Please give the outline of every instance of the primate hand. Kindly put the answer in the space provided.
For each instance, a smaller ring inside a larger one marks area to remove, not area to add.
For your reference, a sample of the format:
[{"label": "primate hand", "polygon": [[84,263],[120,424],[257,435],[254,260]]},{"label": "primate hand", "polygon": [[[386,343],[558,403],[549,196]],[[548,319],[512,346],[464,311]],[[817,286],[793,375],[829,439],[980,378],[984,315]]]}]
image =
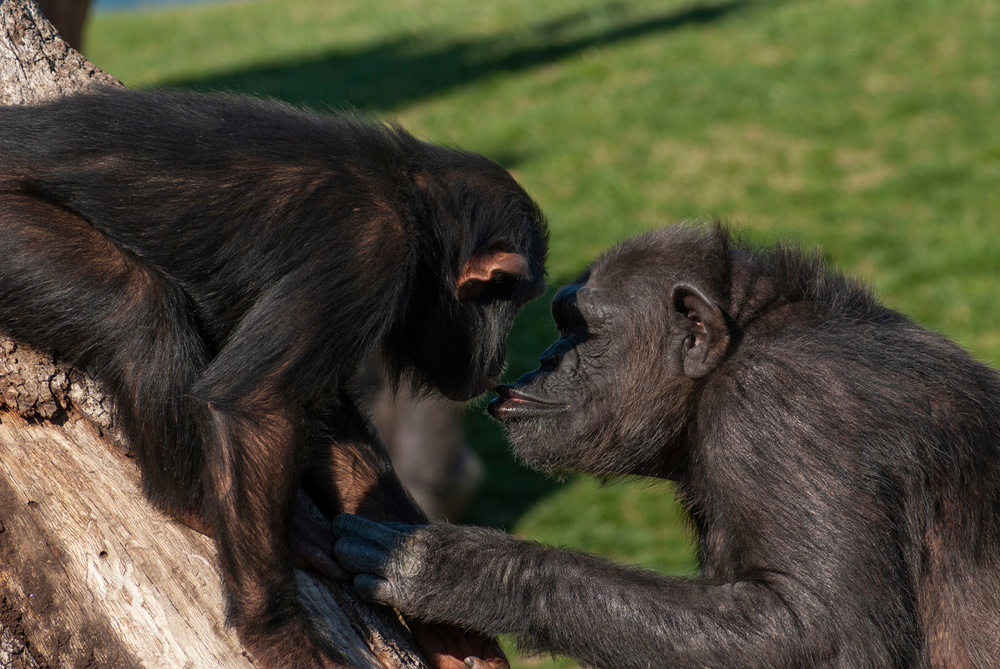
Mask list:
[{"label": "primate hand", "polygon": [[509,669],[509,663],[494,640],[475,631],[464,632],[455,627],[427,622],[421,619],[450,622],[448,613],[436,611],[444,603],[426,595],[441,593],[443,588],[460,597],[461,581],[447,582],[449,569],[429,571],[429,556],[442,556],[441,547],[459,535],[464,539],[471,539],[465,529],[447,525],[408,525],[396,523],[377,523],[359,516],[339,514],[334,521],[334,531],[337,536],[334,553],[337,560],[345,570],[355,575],[353,581],[355,592],[368,601],[393,607],[414,620],[407,621],[421,650],[436,669]]},{"label": "primate hand", "polygon": [[334,521],[334,531],[337,537],[334,554],[338,562],[349,572],[355,574],[353,584],[358,594],[369,601],[390,606],[405,614],[413,613],[412,606],[415,602],[420,573],[425,562],[429,543],[426,536],[434,525],[408,525],[397,523],[379,523],[352,514],[339,514]]}]

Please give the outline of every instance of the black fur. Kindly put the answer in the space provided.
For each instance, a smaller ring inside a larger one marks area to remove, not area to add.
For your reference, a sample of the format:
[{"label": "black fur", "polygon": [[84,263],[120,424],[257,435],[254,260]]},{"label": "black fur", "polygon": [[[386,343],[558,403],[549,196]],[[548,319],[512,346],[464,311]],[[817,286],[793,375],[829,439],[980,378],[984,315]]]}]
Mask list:
[{"label": "black fur", "polygon": [[[227,581],[230,619],[267,667],[330,666],[335,655],[318,640],[298,607],[289,544],[294,495],[308,462],[307,486],[325,512],[353,510],[384,519],[418,521],[423,517],[396,481],[383,448],[345,393],[344,384],[362,359],[378,348],[394,373],[462,400],[480,394],[502,370],[506,337],[517,307],[542,287],[547,232],[536,205],[501,167],[477,155],[421,143],[398,127],[308,113],[278,103],[235,97],[111,90],[30,107],[0,108],[0,323],[10,334],[89,370],[110,387],[142,472],[146,492],[162,508],[215,535]],[[462,274],[471,258],[518,258],[520,273]],[[475,298],[459,299],[455,286],[476,281]]]},{"label": "black fur", "polygon": [[1000,377],[958,347],[882,305],[861,285],[827,268],[819,259],[784,246],[758,248],[733,238],[725,229],[678,226],[642,235],[608,252],[552,302],[561,339],[542,355],[539,369],[499,390],[489,412],[503,421],[520,455],[545,468],[674,479],[697,531],[702,574],[692,582],[529,543],[492,530],[443,526],[396,530],[342,515],[336,554],[368,597],[400,607],[404,612],[488,632],[516,634],[527,647],[565,654],[602,669],[661,667],[850,668],[977,668],[1000,667]]}]

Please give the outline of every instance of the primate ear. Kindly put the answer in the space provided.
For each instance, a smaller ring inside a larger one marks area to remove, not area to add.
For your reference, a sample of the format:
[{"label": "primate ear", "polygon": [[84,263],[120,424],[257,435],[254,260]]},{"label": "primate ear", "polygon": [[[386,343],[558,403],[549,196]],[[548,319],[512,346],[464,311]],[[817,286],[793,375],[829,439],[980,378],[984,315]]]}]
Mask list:
[{"label": "primate ear", "polygon": [[671,321],[675,328],[684,374],[691,378],[701,378],[715,369],[725,358],[731,339],[731,334],[727,320],[719,307],[697,288],[688,284],[678,284],[673,289],[670,302]]},{"label": "primate ear", "polygon": [[460,273],[456,282],[455,291],[456,296],[461,302],[478,297],[492,281],[498,280],[505,275],[519,279],[523,279],[529,276],[530,270],[527,260],[521,255],[497,249],[487,249],[476,253],[466,262]]}]

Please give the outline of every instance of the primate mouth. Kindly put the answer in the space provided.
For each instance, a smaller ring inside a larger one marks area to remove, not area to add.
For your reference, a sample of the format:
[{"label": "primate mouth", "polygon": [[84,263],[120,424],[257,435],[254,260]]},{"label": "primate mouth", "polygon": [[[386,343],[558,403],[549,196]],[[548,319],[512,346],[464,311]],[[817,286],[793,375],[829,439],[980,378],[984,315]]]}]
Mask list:
[{"label": "primate mouth", "polygon": [[498,397],[491,401],[487,407],[488,414],[499,420],[503,421],[540,416],[569,410],[570,406],[565,403],[539,399],[509,385],[500,385],[495,388]]}]

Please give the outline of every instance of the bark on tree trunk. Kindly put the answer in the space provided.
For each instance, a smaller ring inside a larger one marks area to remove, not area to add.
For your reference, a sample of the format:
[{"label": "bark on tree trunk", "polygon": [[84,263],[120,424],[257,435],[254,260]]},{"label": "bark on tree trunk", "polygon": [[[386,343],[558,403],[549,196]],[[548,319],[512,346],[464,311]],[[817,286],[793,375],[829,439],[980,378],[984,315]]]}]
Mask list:
[{"label": "bark on tree trunk", "polygon": [[[113,407],[100,385],[85,375],[0,333],[0,667],[72,667],[173,669],[206,667],[249,668],[255,665],[224,621],[224,604],[213,542],[152,509],[140,491],[138,472],[112,422]],[[122,85],[66,45],[31,0],[0,0],[0,104],[26,104],[102,85]],[[428,669],[403,625],[392,610],[369,607],[356,599],[349,587],[299,571],[300,598],[332,641],[342,648],[358,669]]]},{"label": "bark on tree trunk", "polygon": [[1,0],[0,5],[0,90],[0,105],[28,104],[47,98],[88,89],[96,85],[122,85],[115,78],[97,68],[68,46],[42,14],[35,2],[27,0]]}]

